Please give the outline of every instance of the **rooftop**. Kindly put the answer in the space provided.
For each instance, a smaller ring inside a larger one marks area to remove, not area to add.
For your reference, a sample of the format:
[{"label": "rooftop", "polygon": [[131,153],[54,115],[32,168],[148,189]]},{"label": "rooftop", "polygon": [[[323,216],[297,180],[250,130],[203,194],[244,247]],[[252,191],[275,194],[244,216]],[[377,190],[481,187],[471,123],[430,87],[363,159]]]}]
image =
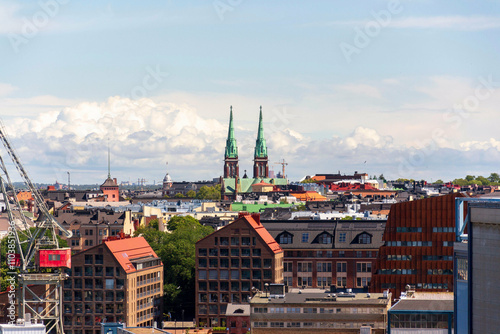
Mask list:
[{"label": "rooftop", "polygon": [[319,303],[327,305],[351,304],[360,305],[358,304],[375,305],[386,305],[391,302],[391,293],[388,298],[384,298],[384,294],[380,293],[373,293],[369,294],[365,293],[331,293],[318,289],[309,289],[301,290],[293,289],[292,292],[286,293],[284,298],[269,298],[265,292],[258,292],[251,300],[251,304],[306,304],[308,303],[317,305]]},{"label": "rooftop", "polygon": [[137,271],[132,263],[134,260],[147,257],[154,258],[159,258],[154,251],[143,237],[136,237],[134,238],[128,238],[116,240],[106,241],[104,243],[107,248],[112,252],[115,258],[120,264],[126,273],[131,273]]}]

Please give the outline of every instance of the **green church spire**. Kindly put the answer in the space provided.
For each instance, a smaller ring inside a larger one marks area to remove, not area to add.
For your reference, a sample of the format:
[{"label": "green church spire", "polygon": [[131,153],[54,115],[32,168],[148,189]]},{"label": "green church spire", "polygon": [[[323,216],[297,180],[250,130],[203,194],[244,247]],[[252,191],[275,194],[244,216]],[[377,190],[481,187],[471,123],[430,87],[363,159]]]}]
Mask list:
[{"label": "green church spire", "polygon": [[262,106],[260,106],[259,126],[255,149],[255,153],[254,156],[259,158],[263,158],[267,157],[267,149],[266,142],[264,136],[264,132],[262,114]]},{"label": "green church spire", "polygon": [[237,158],[238,156],[238,152],[236,140],[234,136],[233,120],[232,105],[230,108],[230,117],[228,135],[226,143],[225,154],[225,158]]}]

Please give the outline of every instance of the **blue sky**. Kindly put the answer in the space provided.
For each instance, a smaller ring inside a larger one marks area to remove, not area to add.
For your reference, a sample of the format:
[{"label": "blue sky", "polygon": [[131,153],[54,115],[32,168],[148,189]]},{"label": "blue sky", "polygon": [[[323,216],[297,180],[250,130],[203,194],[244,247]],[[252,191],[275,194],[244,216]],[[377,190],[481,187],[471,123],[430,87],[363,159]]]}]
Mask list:
[{"label": "blue sky", "polygon": [[497,111],[500,100],[500,70],[497,64],[500,51],[500,1],[355,1],[270,1],[226,0],[201,1],[101,1],[43,0],[18,2],[0,0],[0,114],[23,160],[36,182],[66,181],[66,170],[71,172],[74,183],[100,183],[106,176],[106,142],[110,139],[113,175],[124,181],[146,178],[151,182],[162,180],[166,170],[165,161],[174,180],[210,179],[221,174],[229,106],[233,106],[242,169],[250,170],[257,126],[259,105],[263,107],[270,158],[273,163],[284,158],[289,162],[287,174],[294,181],[307,174],[342,171],[349,174],[356,170],[393,178],[451,179],[469,174],[484,175],[498,171],[500,143],[496,135],[500,115]]}]

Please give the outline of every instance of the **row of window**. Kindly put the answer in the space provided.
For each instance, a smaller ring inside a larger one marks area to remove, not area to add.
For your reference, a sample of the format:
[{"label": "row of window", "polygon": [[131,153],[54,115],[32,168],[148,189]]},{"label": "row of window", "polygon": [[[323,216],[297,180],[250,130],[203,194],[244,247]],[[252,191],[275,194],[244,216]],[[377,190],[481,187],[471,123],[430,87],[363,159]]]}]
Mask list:
[{"label": "row of window", "polygon": [[[418,271],[417,269],[379,269],[377,274],[390,275],[417,275]],[[453,274],[453,270],[449,269],[428,269],[427,271],[427,275],[451,275]]]},{"label": "row of window", "polygon": [[[436,283],[417,283],[416,286],[417,289],[442,289],[447,290],[448,288],[448,284]],[[382,289],[396,289],[397,287],[396,283],[382,283],[381,286]]]},{"label": "row of window", "polygon": [[355,251],[357,252],[351,251],[334,251],[336,252],[330,251],[285,251],[285,258],[296,258],[294,257],[301,258],[307,257],[316,258],[330,258],[339,257],[362,257],[371,258],[377,256],[377,251]]},{"label": "row of window", "polygon": [[236,237],[215,237],[214,240],[214,245],[218,245],[219,244],[222,246],[238,246],[240,245],[245,246],[256,245],[256,237],[251,237],[253,238],[247,237],[238,237],[234,236]]},{"label": "row of window", "polygon": [[230,291],[229,290],[236,292],[240,291],[247,292],[251,291],[251,287],[255,287],[257,289],[262,290],[261,281],[241,281],[243,282],[235,281],[212,281],[206,282],[200,281],[202,282],[198,282],[198,290],[201,291],[217,291]]},{"label": "row of window", "polygon": [[105,276],[119,276],[121,272],[120,267],[105,267],[105,269],[103,267],[99,266],[92,267],[88,266],[90,267],[73,267],[72,271],[71,269],[66,272],[71,276],[82,276],[83,271],[85,276],[103,276],[103,275],[104,269],[105,271]]},{"label": "row of window", "polygon": [[[66,289],[63,293],[63,299],[65,302],[70,301],[103,301],[103,292],[99,291],[87,290],[82,291],[78,290],[72,291]],[[124,298],[124,291],[116,291],[116,298],[113,298],[117,301],[122,301]],[[108,295],[108,291],[106,291],[106,301],[112,301],[112,295]],[[110,287],[105,289],[114,289],[110,283]]]},{"label": "row of window", "polygon": [[[252,322],[252,327],[257,328],[265,328],[269,327],[274,328],[285,328],[283,327],[292,328],[347,328],[359,328],[362,326],[369,326],[375,329],[375,324],[370,324],[358,322],[296,322],[259,322],[255,321],[257,322]],[[381,328],[380,323],[377,328]]]},{"label": "row of window", "polygon": [[[421,260],[428,261],[451,261],[453,260],[453,256],[430,255],[429,255],[423,255]],[[387,255],[386,259],[389,261],[411,261],[413,257],[411,256],[413,255]]]},{"label": "row of window", "polygon": [[244,258],[240,260],[239,258],[232,258],[231,260],[222,258],[221,259],[215,258],[209,258],[208,260],[205,258],[198,258],[198,268],[206,268],[207,266],[211,268],[229,268],[229,263],[234,268],[251,268],[249,267],[258,268],[272,268],[272,259],[263,259],[259,258]]},{"label": "row of window", "polygon": [[386,245],[390,247],[393,246],[414,247],[428,247],[432,246],[432,241],[387,241]]},{"label": "row of window", "polygon": [[74,306],[70,303],[63,303],[63,312],[66,314],[71,314],[76,313],[74,314],[87,313],[123,313],[124,309],[124,305],[120,303],[105,304],[105,306],[100,303],[96,303],[95,305],[89,304],[76,303]]},{"label": "row of window", "polygon": [[[239,257],[241,252],[241,256],[252,256],[261,257],[261,249],[259,248],[249,249],[251,248],[233,248],[229,250],[228,248],[209,248],[208,251],[208,256],[219,256],[219,250],[220,252],[220,256],[229,256],[230,253],[232,257]],[[198,253],[199,256],[207,256],[207,248],[199,248]]]},{"label": "row of window", "polygon": [[202,280],[207,279],[213,280],[220,279],[227,279],[231,278],[232,280],[245,279],[263,279],[261,278],[268,279],[272,279],[272,270],[252,270],[242,269],[241,272],[238,270],[208,270],[208,277],[207,274],[207,270],[199,270],[198,273],[199,273],[198,278]]},{"label": "row of window", "polygon": [[448,329],[448,321],[450,316],[450,323],[453,323],[453,315],[443,314],[391,314],[391,328],[429,328],[429,329],[433,328]]},{"label": "row of window", "polygon": [[74,280],[69,279],[64,282],[64,288],[67,289],[115,289],[113,288],[121,289],[124,287],[125,281],[124,279],[116,279],[112,278],[108,279],[96,278],[89,278],[84,279],[82,285],[82,279],[75,278]]},{"label": "row of window", "polygon": [[329,307],[331,308],[307,307],[254,307],[253,310],[254,313],[292,313],[315,314],[379,314],[383,312],[383,308],[361,307]]},{"label": "row of window", "polygon": [[422,227],[397,227],[396,230],[396,232],[401,233],[421,233],[422,231]]},{"label": "row of window", "polygon": [[[312,262],[297,262],[297,272],[312,272],[313,267]],[[317,272],[332,272],[332,262],[317,262],[316,265]],[[356,262],[356,272],[371,272],[372,264],[371,262]],[[347,272],[347,262],[337,262],[336,264],[337,272]],[[284,272],[293,272],[293,262],[284,262]]]}]

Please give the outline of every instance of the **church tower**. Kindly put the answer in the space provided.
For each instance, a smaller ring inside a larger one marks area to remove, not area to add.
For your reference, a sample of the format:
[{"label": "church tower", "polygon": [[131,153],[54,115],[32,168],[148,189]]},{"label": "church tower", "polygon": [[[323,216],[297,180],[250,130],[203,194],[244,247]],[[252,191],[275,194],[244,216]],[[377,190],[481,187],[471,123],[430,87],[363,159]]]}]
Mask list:
[{"label": "church tower", "polygon": [[239,175],[238,150],[236,140],[234,136],[233,120],[232,105],[230,108],[230,117],[228,135],[226,143],[224,162],[224,178],[237,178]]},{"label": "church tower", "polygon": [[264,136],[264,132],[262,116],[262,107],[260,107],[259,125],[256,143],[254,155],[254,169],[253,178],[269,178],[269,171],[267,149],[266,142]]}]

